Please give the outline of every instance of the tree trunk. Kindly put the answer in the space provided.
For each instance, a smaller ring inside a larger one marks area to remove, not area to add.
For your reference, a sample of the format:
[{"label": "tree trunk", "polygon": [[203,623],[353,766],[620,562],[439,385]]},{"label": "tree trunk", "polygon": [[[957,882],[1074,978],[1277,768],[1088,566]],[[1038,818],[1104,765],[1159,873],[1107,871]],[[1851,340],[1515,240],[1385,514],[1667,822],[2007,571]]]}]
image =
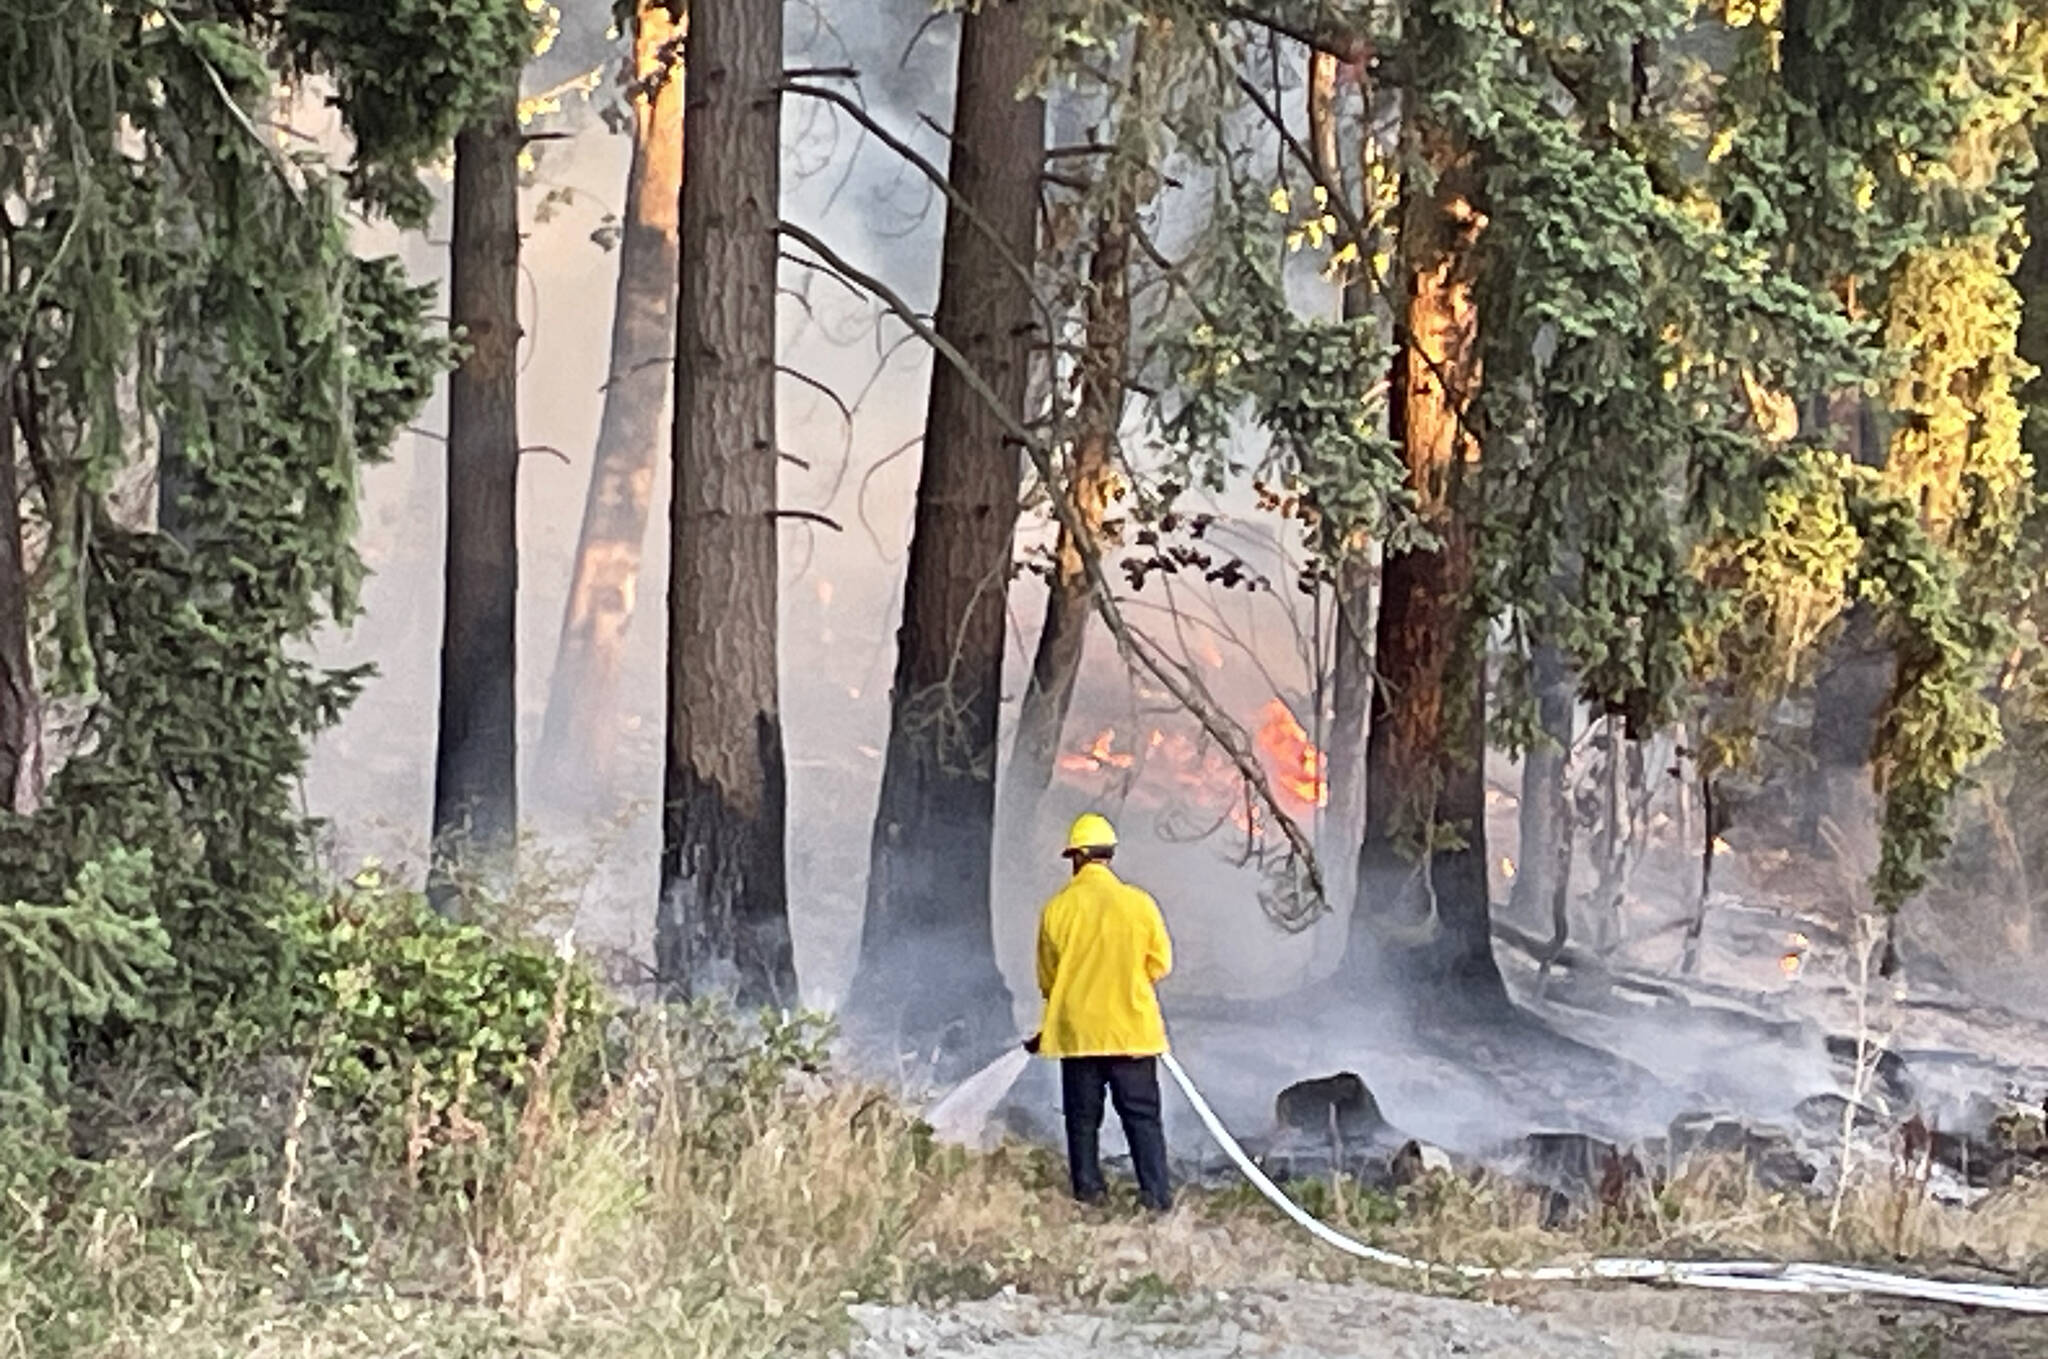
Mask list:
[{"label": "tree trunk", "polygon": [[[1111,458],[1123,414],[1130,329],[1128,262],[1137,193],[1128,171],[1116,171],[1123,181],[1099,228],[1090,263],[1076,441],[1064,489],[1089,536],[1097,541],[1107,511]],[[1008,812],[1020,842],[1031,845],[1040,799],[1050,785],[1082,658],[1092,601],[1080,547],[1063,523],[1059,531],[1045,616],[1020,709],[1006,781]]]},{"label": "tree trunk", "polygon": [[[849,1004],[856,1017],[880,1022],[885,1036],[924,1045],[937,1039],[955,1066],[987,1058],[1012,1038],[1009,996],[994,959],[990,886],[1005,605],[1019,488],[1019,454],[997,419],[948,362],[935,360],[891,702],[891,727],[873,836],[860,964]],[[1035,336],[1029,278],[1045,137],[1043,101],[1018,95],[1039,55],[1025,0],[991,0],[963,14],[949,177],[967,210],[948,211],[936,327],[982,375],[1011,416],[1024,417]]]},{"label": "tree trunk", "polygon": [[[1576,693],[1566,659],[1552,643],[1538,643],[1533,650],[1533,678],[1539,726],[1547,740],[1530,748],[1524,755],[1520,803],[1517,865],[1511,892],[1511,908],[1516,918],[1527,923],[1550,913],[1561,892],[1569,893],[1569,850],[1573,829],[1568,786],[1571,749],[1575,739]],[[1567,847],[1560,858],[1560,844]]]},{"label": "tree trunk", "polygon": [[675,327],[678,210],[683,161],[683,82],[679,66],[682,28],[671,19],[667,0],[644,0],[635,24],[633,65],[634,148],[629,174],[604,406],[535,767],[555,798],[585,810],[599,805],[613,787],[619,731],[620,684],[628,630],[634,615],[651,494],[662,447]]},{"label": "tree trunk", "polygon": [[1426,171],[1405,189],[1399,250],[1407,287],[1402,344],[1393,379],[1392,423],[1420,514],[1439,546],[1393,553],[1384,564],[1375,651],[1380,679],[1367,746],[1367,826],[1360,853],[1353,951],[1378,960],[1387,977],[1427,1004],[1488,1013],[1508,1004],[1492,950],[1485,833],[1485,676],[1483,636],[1467,608],[1475,561],[1470,516],[1480,450],[1468,421],[1475,416],[1481,378],[1476,284],[1476,244],[1486,221],[1472,202],[1478,179],[1469,148],[1412,100],[1406,123],[1412,153]]},{"label": "tree trunk", "polygon": [[456,145],[450,315],[468,351],[450,379],[444,618],[433,830],[435,839],[434,901],[438,909],[452,910],[466,881],[493,888],[508,885],[517,827],[515,657],[516,652],[518,423],[519,159],[522,144],[517,115],[517,74],[512,73],[490,113],[458,136]]},{"label": "tree trunk", "polygon": [[40,703],[35,682],[31,648],[31,609],[22,532],[11,398],[13,387],[11,374],[0,374],[0,810],[28,817],[40,806],[43,780]]},{"label": "tree trunk", "polygon": [[1589,904],[1591,931],[1590,947],[1597,956],[1605,957],[1619,945],[1630,854],[1631,801],[1628,795],[1630,762],[1634,750],[1621,715],[1611,712],[1605,719],[1606,732],[1602,771],[1604,787],[1599,877]]},{"label": "tree trunk", "polygon": [[672,998],[728,993],[744,1006],[794,1006],[797,996],[786,893],[784,753],[779,713],[776,380],[775,367],[783,17],[781,0],[697,0],[685,78],[685,177],[681,192],[681,259],[675,368],[676,404],[668,605],[669,639],[666,758],[656,959],[663,988]]},{"label": "tree trunk", "polygon": [[[2025,201],[2023,221],[2027,243],[2013,278],[2023,303],[2016,345],[2018,356],[2034,368],[2034,375],[2019,389],[2025,414],[2023,446],[2034,451],[2048,446],[2048,174],[2036,173]],[[2048,120],[2035,120],[2031,137],[2039,165],[2048,165]]]},{"label": "tree trunk", "polygon": [[1853,603],[1815,681],[1809,748],[1813,763],[1799,811],[1798,833],[1805,846],[1818,854],[1829,849],[1824,827],[1831,822],[1843,831],[1875,830],[1882,811],[1871,772],[1871,758],[1883,709],[1892,687],[1896,659],[1878,631],[1876,613],[1867,603]]},{"label": "tree trunk", "polygon": [[[1365,812],[1367,723],[1372,694],[1371,567],[1363,534],[1347,540],[1335,535],[1323,547],[1334,568],[1336,635],[1331,668],[1330,726],[1317,736],[1327,752],[1327,804],[1323,818],[1323,842],[1329,845],[1354,845],[1363,830]],[[1321,178],[1334,190],[1344,190],[1337,105],[1339,61],[1332,53],[1311,54],[1308,88],[1308,121],[1311,145]],[[1345,275],[1340,304],[1344,321],[1361,322],[1372,315],[1372,294],[1365,263],[1374,254],[1375,242],[1358,242],[1359,258]],[[1331,897],[1341,899],[1350,890],[1348,853],[1330,854]],[[1372,99],[1366,91],[1360,125],[1361,182],[1374,153],[1370,122]]]}]

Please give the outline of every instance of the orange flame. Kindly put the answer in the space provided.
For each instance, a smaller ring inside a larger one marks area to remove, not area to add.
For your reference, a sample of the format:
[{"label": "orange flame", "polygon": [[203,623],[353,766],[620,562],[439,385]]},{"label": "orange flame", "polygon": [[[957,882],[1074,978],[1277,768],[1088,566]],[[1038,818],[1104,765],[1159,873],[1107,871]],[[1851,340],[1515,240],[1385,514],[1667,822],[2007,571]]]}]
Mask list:
[{"label": "orange flame", "polygon": [[1258,733],[1258,745],[1272,767],[1276,791],[1285,799],[1305,808],[1326,807],[1328,800],[1325,756],[1309,739],[1284,702],[1275,699],[1262,711],[1263,723]]},{"label": "orange flame", "polygon": [[1115,729],[1107,728],[1100,732],[1084,751],[1059,757],[1059,767],[1067,772],[1091,773],[1110,768],[1129,769],[1134,763],[1134,755],[1115,750]]}]

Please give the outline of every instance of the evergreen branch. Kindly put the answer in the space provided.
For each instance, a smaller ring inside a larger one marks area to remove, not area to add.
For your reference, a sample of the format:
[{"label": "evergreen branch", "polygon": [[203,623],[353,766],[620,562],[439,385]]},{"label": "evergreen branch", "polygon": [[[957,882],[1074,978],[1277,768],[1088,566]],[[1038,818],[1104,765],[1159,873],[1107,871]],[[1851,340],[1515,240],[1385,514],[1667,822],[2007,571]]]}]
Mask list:
[{"label": "evergreen branch", "polygon": [[294,180],[291,163],[272,142],[265,138],[246,110],[233,98],[217,68],[198,51],[189,29],[169,8],[160,7],[156,11],[170,28],[183,39],[187,55],[200,66],[231,117],[264,152],[278,171],[280,181],[295,201],[303,205],[302,189]]}]

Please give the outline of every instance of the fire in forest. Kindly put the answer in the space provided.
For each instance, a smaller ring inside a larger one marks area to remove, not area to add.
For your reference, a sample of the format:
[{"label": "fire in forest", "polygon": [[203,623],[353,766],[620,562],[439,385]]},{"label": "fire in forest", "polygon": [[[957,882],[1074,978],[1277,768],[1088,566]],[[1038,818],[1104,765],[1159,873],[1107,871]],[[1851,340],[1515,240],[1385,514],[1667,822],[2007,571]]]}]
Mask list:
[{"label": "fire in forest", "polygon": [[1319,808],[1328,805],[1327,764],[1323,752],[1313,743],[1285,703],[1275,698],[1262,712],[1262,724],[1258,733],[1258,744],[1269,765],[1277,793],[1283,800],[1303,808]]},{"label": "fire in forest", "polygon": [[[1198,733],[1152,728],[1140,741],[1120,746],[1117,728],[1104,728],[1083,746],[1058,757],[1061,772],[1083,778],[1111,773],[1129,773],[1139,781],[1134,791],[1140,805],[1180,808],[1205,823],[1212,819],[1218,828],[1227,824],[1255,838],[1263,834],[1267,823],[1241,772],[1226,753]],[[1254,737],[1258,754],[1283,809],[1298,815],[1328,805],[1326,756],[1310,739],[1285,703],[1276,699],[1261,709]]]},{"label": "fire in forest", "polygon": [[1083,751],[1061,756],[1058,762],[1062,770],[1073,773],[1092,773],[1110,769],[1128,769],[1133,766],[1135,758],[1131,753],[1115,750],[1116,732],[1114,728],[1104,728]]}]

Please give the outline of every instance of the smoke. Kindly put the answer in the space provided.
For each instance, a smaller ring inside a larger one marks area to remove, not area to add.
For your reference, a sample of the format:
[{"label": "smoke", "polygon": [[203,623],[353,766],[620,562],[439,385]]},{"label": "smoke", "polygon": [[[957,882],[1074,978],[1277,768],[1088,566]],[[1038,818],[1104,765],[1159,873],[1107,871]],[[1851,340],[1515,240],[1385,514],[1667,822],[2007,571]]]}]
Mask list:
[{"label": "smoke", "polygon": [[[1475,1146],[1562,1116],[1629,1132],[1653,1130],[1694,1093],[1774,1114],[1833,1081],[1810,1036],[1771,1049],[1731,1044],[1729,1024],[1650,1012],[1625,1023],[1584,1015],[1566,1025],[1666,1077],[1666,1088],[1591,1111],[1568,1089],[1515,1095],[1398,1030],[1369,998],[1346,1010],[1203,1018],[1218,999],[1261,1005],[1328,976],[1341,959],[1348,927],[1343,909],[1292,935],[1265,920],[1230,777],[1205,771],[1192,723],[1145,691],[1098,628],[1091,637],[1065,748],[1079,756],[1105,731],[1134,764],[1064,770],[1038,827],[1000,825],[995,936],[1022,1032],[1037,1020],[1031,944],[1038,907],[1064,876],[1049,829],[1086,806],[1110,809],[1124,832],[1119,869],[1160,899],[1176,941],[1177,970],[1161,990],[1185,1062],[1236,1127],[1260,1127],[1282,1084],[1344,1068],[1362,1072],[1397,1126],[1450,1146]],[[784,506],[830,516],[844,531],[791,521],[782,535],[782,639],[792,925],[805,1002],[833,1007],[850,985],[858,937],[930,357],[868,301],[794,263],[784,269],[782,361],[806,379],[782,384],[781,413]],[[616,260],[591,235],[622,206],[629,142],[586,113],[545,151],[528,197],[521,431],[532,452],[522,462],[518,689],[524,751],[537,742],[605,385]],[[445,473],[439,398],[385,464],[365,476],[361,544],[372,570],[361,621],[320,640],[321,662],[378,667],[358,706],[317,748],[307,782],[307,805],[333,823],[332,857],[343,870],[369,854],[420,875],[431,802]],[[562,772],[525,763],[520,798],[541,843],[588,867],[580,903],[582,937],[646,956],[654,914],[663,719],[667,456],[658,472],[624,691],[625,736],[614,815],[595,822],[572,815],[553,793]],[[1177,649],[1230,713],[1250,725],[1279,696],[1316,737],[1316,656],[1331,645],[1294,589],[1300,544],[1243,491],[1212,498],[1223,542],[1272,587],[1249,591],[1185,584],[1148,592],[1132,620]],[[923,308],[935,297],[942,209],[930,185],[842,115],[792,96],[786,107],[785,212]],[[820,0],[789,18],[792,67],[856,67],[873,117],[942,164],[950,78],[957,15],[931,19],[919,0]],[[1026,675],[1044,592],[1027,577],[1013,590],[1004,738]],[[1513,766],[1494,761],[1489,801],[1497,902],[1516,856]],[[446,207],[426,238],[365,230],[365,246],[399,251],[419,279],[446,279]],[[1685,901],[1683,864],[1651,864],[1635,888],[1676,915]],[[1510,964],[1511,984],[1532,991],[1533,969]]]}]

